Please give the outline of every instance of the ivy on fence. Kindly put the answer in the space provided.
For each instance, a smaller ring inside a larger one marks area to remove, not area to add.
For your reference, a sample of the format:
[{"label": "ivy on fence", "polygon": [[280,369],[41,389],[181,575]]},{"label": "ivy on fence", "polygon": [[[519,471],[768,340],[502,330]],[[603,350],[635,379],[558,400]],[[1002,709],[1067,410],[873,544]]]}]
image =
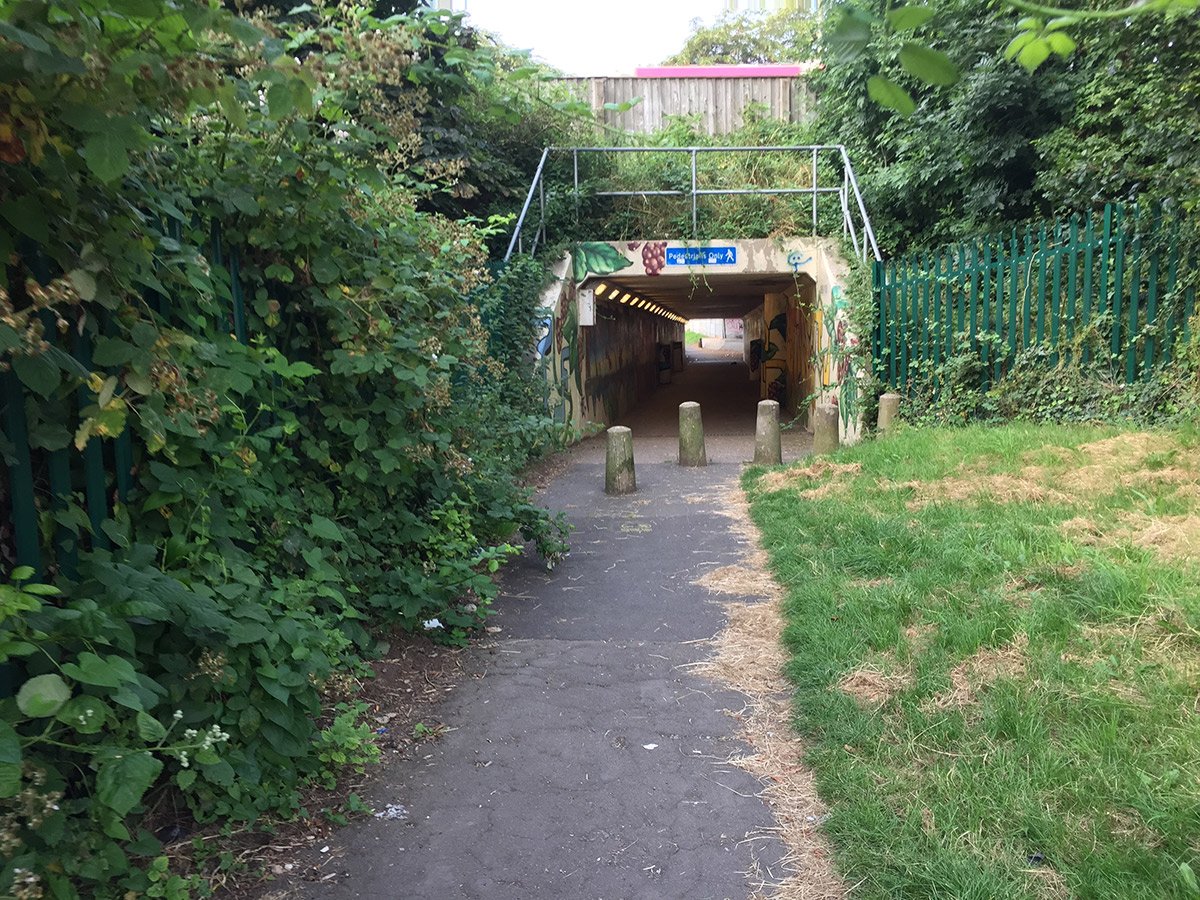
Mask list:
[{"label": "ivy on fence", "polygon": [[1001,236],[993,235],[940,250],[877,264],[874,277],[879,319],[872,343],[878,378],[907,394],[929,381],[961,351],[977,354],[983,387],[1005,379],[1021,355],[1040,347],[1047,365],[1069,364],[1103,371],[1127,384],[1149,380],[1158,368],[1170,363],[1177,341],[1187,341],[1196,300],[1196,256],[1180,239],[1181,215],[1160,210],[1109,204],[1103,211]]}]

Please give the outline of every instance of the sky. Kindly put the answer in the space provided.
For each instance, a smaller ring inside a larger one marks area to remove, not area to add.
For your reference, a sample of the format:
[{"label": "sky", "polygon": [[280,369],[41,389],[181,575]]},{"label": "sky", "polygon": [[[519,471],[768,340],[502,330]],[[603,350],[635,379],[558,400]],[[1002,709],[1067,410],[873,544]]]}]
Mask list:
[{"label": "sky", "polygon": [[569,75],[631,75],[637,66],[655,65],[682,48],[691,31],[690,22],[697,17],[710,24],[726,7],[725,0],[601,0],[597,2],[579,2],[551,3],[544,0],[465,0],[470,24],[497,35],[504,43],[517,48],[532,50],[535,57]]}]

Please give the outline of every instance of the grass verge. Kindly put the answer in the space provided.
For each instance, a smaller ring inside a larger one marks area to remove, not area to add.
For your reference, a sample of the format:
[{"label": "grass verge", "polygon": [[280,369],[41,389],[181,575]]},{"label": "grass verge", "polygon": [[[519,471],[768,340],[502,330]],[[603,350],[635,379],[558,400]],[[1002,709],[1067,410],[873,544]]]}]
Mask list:
[{"label": "grass verge", "polygon": [[826,824],[843,875],[861,897],[1200,897],[1193,873],[1200,873],[1200,437],[1194,432],[1121,432],[1111,429],[1011,425],[989,428],[906,430],[801,467],[747,471],[745,483],[777,579],[786,587],[784,640],[796,693],[795,720],[831,814]]}]

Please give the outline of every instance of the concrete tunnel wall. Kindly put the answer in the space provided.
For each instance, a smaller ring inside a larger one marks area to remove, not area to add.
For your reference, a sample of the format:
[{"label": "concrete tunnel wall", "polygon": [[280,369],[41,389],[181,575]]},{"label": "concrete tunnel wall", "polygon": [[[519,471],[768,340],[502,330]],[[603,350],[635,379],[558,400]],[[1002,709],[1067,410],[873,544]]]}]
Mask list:
[{"label": "concrete tunnel wall", "polygon": [[579,326],[578,287],[571,279],[569,256],[554,267],[554,281],[542,299],[547,311],[537,355],[543,366],[547,384],[547,405],[557,421],[571,424],[581,432],[591,425],[610,424],[653,392],[657,386],[657,344],[684,341],[684,325],[647,312],[629,309],[610,299],[597,299],[595,325]]}]

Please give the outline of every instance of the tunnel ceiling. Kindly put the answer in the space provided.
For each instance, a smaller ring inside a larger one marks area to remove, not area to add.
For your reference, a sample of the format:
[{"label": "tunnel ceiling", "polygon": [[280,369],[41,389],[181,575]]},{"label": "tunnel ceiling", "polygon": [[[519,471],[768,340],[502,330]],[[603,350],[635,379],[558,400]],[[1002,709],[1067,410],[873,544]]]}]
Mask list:
[{"label": "tunnel ceiling", "polygon": [[799,282],[812,282],[807,275],[730,273],[699,275],[619,276],[594,279],[589,286],[594,288],[603,283],[611,287],[603,293],[605,297],[619,297],[611,293],[612,288],[651,301],[680,316],[689,319],[718,318],[740,318],[762,304],[764,294],[789,290]]}]

